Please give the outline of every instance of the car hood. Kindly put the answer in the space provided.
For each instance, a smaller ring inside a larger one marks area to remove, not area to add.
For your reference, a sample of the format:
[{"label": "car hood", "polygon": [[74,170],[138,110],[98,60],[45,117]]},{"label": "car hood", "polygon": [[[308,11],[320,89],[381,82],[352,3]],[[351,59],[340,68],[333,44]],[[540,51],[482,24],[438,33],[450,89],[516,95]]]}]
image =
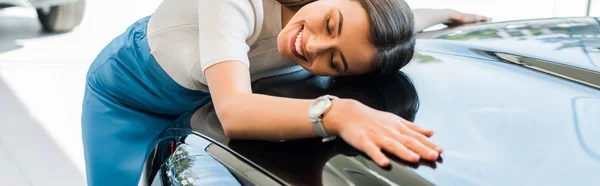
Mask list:
[{"label": "car hood", "polygon": [[[208,104],[195,113],[190,122],[195,131],[227,149],[282,183],[294,185],[516,185],[577,185],[593,182],[600,169],[600,116],[600,91],[589,86],[558,77],[503,62],[421,51],[413,62],[403,70],[409,80],[373,91],[383,93],[379,95],[370,95],[367,88],[351,86],[340,91],[329,91],[329,87],[337,81],[321,77],[308,78],[298,83],[282,83],[285,87],[256,91],[272,95],[305,98],[313,98],[326,93],[356,99],[375,108],[392,112],[414,121],[418,125],[435,130],[432,140],[446,149],[439,162],[423,162],[412,164],[397,160],[393,162],[391,168],[380,168],[367,157],[351,148],[340,140],[322,144],[319,139],[297,140],[279,142],[231,140],[225,136],[212,105]],[[253,87],[270,87],[258,85]]]},{"label": "car hood", "polygon": [[[264,79],[253,85],[254,92],[272,95],[300,98],[315,98],[326,93],[358,100],[374,108],[394,113],[412,121],[425,128],[433,129],[435,133],[431,140],[445,148],[438,162],[407,163],[396,159],[389,168],[380,168],[362,153],[358,152],[339,139],[333,142],[323,143],[318,139],[296,140],[280,142],[231,140],[224,135],[211,103],[205,106],[193,114],[190,123],[195,132],[220,145],[281,183],[296,185],[560,185],[589,185],[597,182],[597,174],[600,170],[600,88],[598,70],[591,61],[568,60],[573,54],[559,50],[554,55],[562,54],[566,56],[555,57],[483,43],[436,39],[417,41],[417,52],[413,61],[398,74],[378,79],[360,78],[350,79],[315,77],[303,72],[299,72],[282,78]],[[523,41],[515,40],[509,42],[518,43]]]},{"label": "car hood", "polygon": [[442,30],[423,33],[418,36],[422,39],[433,39],[453,41],[460,41],[460,43],[496,51],[500,51],[517,55],[526,56],[597,71],[600,70],[600,26],[597,18],[585,17],[587,18],[558,18],[516,21],[482,24],[468,25]]},{"label": "car hood", "polygon": [[[447,185],[577,185],[593,182],[595,173],[600,170],[600,91],[596,88],[553,74],[537,70],[531,66],[511,63],[500,59],[488,60],[436,53],[421,52],[416,60],[404,70],[413,80],[420,99],[420,108],[416,115],[414,122],[424,127],[434,129],[436,133],[431,139],[446,149],[442,156],[444,161],[434,169],[426,168],[413,169],[419,175],[436,184]],[[592,73],[592,77],[600,79],[598,75]]]}]

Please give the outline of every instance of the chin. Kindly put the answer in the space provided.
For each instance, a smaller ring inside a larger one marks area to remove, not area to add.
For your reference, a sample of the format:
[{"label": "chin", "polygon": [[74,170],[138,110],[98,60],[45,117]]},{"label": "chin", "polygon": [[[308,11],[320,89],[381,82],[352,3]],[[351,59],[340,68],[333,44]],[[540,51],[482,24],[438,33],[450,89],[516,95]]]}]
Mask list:
[{"label": "chin", "polygon": [[278,54],[284,58],[289,61],[291,61],[295,63],[298,63],[293,56],[293,54],[286,52],[284,52],[288,49],[284,47],[280,44],[279,45],[279,40],[278,43],[278,47],[277,45],[278,50]]},{"label": "chin", "polygon": [[295,57],[290,57],[293,55],[291,54],[282,54],[281,52],[278,54],[287,60],[291,62],[293,62],[299,65],[300,65],[295,59]]},{"label": "chin", "polygon": [[297,64],[300,66],[305,70],[314,75],[318,75],[314,73],[308,68],[303,65]]}]

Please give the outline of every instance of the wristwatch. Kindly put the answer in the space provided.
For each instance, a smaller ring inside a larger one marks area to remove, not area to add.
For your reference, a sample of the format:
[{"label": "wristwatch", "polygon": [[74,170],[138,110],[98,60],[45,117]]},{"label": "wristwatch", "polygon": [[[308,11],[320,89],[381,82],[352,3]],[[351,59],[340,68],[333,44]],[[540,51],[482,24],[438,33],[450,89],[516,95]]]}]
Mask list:
[{"label": "wristwatch", "polygon": [[339,99],[338,97],[330,95],[326,95],[319,97],[310,105],[308,113],[312,124],[315,131],[319,136],[324,138],[323,141],[328,141],[333,139],[337,136],[332,136],[326,133],[325,129],[324,128],[322,120],[326,111],[329,110],[332,105],[332,101],[331,100],[335,99]]}]

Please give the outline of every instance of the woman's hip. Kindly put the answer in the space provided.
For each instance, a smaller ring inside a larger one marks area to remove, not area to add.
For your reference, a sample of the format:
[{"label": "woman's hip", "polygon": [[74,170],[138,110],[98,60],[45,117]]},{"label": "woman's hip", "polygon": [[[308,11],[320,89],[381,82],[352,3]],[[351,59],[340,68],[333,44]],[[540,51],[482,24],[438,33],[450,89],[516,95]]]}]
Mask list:
[{"label": "woman's hip", "polygon": [[87,86],[93,91],[103,96],[131,107],[146,111],[169,115],[177,115],[186,112],[203,104],[210,100],[210,95],[206,92],[191,90],[183,87],[173,80],[169,76],[160,66],[153,57],[148,46],[146,35],[146,28],[149,16],[138,21],[128,28],[126,32],[116,38],[103,49],[89,68],[87,76]]}]

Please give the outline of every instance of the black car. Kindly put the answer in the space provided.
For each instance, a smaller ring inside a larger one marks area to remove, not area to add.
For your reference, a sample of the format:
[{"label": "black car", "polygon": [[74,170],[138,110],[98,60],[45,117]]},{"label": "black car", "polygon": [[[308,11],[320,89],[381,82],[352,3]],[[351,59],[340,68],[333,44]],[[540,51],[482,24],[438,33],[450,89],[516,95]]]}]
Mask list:
[{"label": "black car", "polygon": [[556,19],[530,20],[472,25],[424,33],[420,35],[414,60],[400,72],[385,76],[344,77],[336,78],[313,76],[304,71],[257,81],[253,85],[254,92],[272,95],[299,98],[314,98],[326,94],[355,99],[374,108],[394,113],[437,133],[430,139],[446,149],[437,162],[408,163],[396,158],[388,168],[381,168],[365,155],[349,146],[340,139],[325,143],[318,139],[293,140],[280,142],[266,141],[231,140],[225,136],[211,103],[206,105],[181,122],[189,122],[194,131],[171,131],[189,134],[184,137],[165,140],[159,144],[147,162],[144,181],[153,185],[194,185],[195,167],[203,166],[194,164],[194,152],[205,150],[226,167],[244,185],[489,185],[600,185],[600,79],[600,24],[597,18],[560,18]]}]

